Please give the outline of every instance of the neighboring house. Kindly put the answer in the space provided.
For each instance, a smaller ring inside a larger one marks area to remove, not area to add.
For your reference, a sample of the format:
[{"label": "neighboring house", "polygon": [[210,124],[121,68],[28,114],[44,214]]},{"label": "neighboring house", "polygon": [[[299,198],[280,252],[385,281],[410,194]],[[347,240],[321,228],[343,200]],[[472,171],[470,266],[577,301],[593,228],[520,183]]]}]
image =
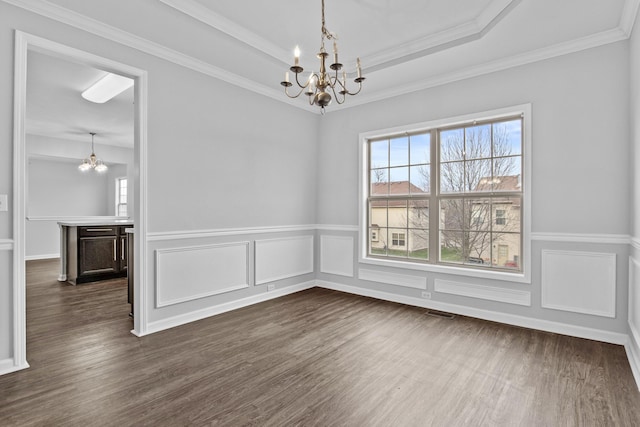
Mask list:
[{"label": "neighboring house", "polygon": [[[520,220],[521,198],[505,196],[492,197],[490,207],[485,203],[477,202],[471,204],[472,226],[476,235],[476,241],[470,247],[468,257],[476,261],[494,265],[500,267],[519,267],[521,250],[521,227]],[[476,188],[476,192],[519,192],[521,188],[521,175],[489,177],[481,178]]]},{"label": "neighboring house", "polygon": [[[407,255],[421,258],[425,258],[427,254],[414,253],[418,251],[425,251],[428,246],[428,227],[429,219],[428,202],[424,200],[391,199],[387,200],[375,200],[371,202],[369,216],[371,249],[372,253],[382,253],[392,249],[397,256]],[[398,181],[396,182],[382,182],[372,183],[371,192],[372,196],[378,195],[401,196],[413,194],[426,194],[423,190],[408,181]]]},{"label": "neighboring house", "polygon": [[[443,230],[441,237],[441,246],[446,249],[452,262],[468,262],[482,264],[491,264],[498,267],[519,268],[521,255],[521,232],[520,217],[521,201],[520,197],[498,196],[491,198],[491,202],[481,198],[471,198],[456,201],[441,207],[441,223]],[[401,196],[422,195],[427,193],[408,181],[371,183],[371,196],[389,196],[388,200],[371,200],[369,213],[370,251],[374,254],[388,254],[394,256],[408,256],[414,258],[427,258],[427,249],[429,245],[429,202],[423,199],[414,200]],[[476,192],[519,192],[521,187],[520,175],[489,178],[482,178],[476,188]],[[454,251],[459,256],[451,255]]]}]

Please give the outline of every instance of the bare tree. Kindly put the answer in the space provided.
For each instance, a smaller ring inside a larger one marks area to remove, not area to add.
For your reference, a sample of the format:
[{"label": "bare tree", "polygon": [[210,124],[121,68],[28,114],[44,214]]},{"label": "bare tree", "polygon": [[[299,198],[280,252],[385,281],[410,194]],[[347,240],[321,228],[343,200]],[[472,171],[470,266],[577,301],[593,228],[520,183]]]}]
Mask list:
[{"label": "bare tree", "polygon": [[[465,193],[501,189],[518,179],[513,176],[517,171],[516,167],[519,157],[509,157],[512,153],[508,141],[507,128],[503,126],[493,126],[487,125],[466,128],[464,132],[460,129],[444,133],[441,143],[441,162],[440,185],[442,193],[450,193],[457,196]],[[443,201],[442,210],[444,229],[442,235],[443,245],[458,252],[458,256],[464,261],[474,258],[480,259],[490,253],[492,241],[498,239],[500,235],[510,231],[516,231],[514,221],[504,221],[504,225],[496,226],[492,225],[496,202],[507,206],[512,202],[509,198],[493,199],[493,204],[489,199],[468,197],[453,197]]]},{"label": "bare tree", "polygon": [[374,164],[374,168],[376,168],[376,169],[372,169],[373,173],[373,182],[376,183],[386,182],[387,181],[386,176],[386,169],[377,169]]}]

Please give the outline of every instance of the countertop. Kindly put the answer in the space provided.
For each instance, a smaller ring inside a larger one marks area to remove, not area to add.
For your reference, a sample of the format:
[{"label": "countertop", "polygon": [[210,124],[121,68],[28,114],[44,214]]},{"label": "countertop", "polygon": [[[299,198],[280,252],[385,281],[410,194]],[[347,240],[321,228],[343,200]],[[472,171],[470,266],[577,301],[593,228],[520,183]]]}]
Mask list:
[{"label": "countertop", "polygon": [[87,226],[105,226],[114,225],[129,226],[133,226],[133,221],[129,220],[113,220],[105,219],[101,220],[97,219],[94,221],[64,221],[58,222],[59,225],[64,226],[70,227]]}]

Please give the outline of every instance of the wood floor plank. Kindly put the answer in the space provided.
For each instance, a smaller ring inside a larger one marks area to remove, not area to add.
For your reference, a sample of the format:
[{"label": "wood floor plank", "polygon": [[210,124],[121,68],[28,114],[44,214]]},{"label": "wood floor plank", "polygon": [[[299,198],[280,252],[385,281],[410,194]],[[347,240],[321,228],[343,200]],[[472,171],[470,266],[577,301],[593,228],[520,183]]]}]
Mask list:
[{"label": "wood floor plank", "polygon": [[640,426],[640,398],[623,347],[457,316],[451,320],[426,315],[426,310],[315,288],[140,338],[132,336],[124,279],[74,286],[56,282],[57,260],[27,262],[27,356],[32,368],[0,377],[0,426],[150,425],[291,426]]}]

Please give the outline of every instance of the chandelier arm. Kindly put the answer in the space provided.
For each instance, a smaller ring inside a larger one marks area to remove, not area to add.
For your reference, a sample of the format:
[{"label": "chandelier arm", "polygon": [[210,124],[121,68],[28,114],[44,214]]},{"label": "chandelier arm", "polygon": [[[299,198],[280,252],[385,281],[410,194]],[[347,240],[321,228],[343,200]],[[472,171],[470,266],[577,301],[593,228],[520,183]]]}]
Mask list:
[{"label": "chandelier arm", "polygon": [[[337,82],[342,88],[345,94],[347,94],[353,96],[357,95],[361,91],[362,87],[362,82],[365,78],[361,78],[361,80],[357,82],[358,84],[358,89],[356,92],[352,92],[349,90],[347,88],[337,77],[335,79]],[[336,73],[337,75],[337,70]]]},{"label": "chandelier arm", "polygon": [[358,82],[358,90],[355,92],[346,91],[347,94],[352,96],[356,95],[361,92],[362,87],[362,83],[360,82]]},{"label": "chandelier arm", "polygon": [[[335,100],[339,105],[344,103],[346,97],[343,92],[347,91],[339,80],[337,75],[338,73],[336,69],[336,76],[328,75],[328,82],[327,86],[331,89]],[[336,84],[344,90],[336,92]],[[342,100],[340,100],[339,94],[342,95]]]},{"label": "chandelier arm", "polygon": [[[345,102],[346,98],[345,94],[344,96],[345,91],[339,91],[337,94],[334,86],[331,86],[331,89],[333,93],[334,97],[334,98],[339,105],[343,104]],[[338,94],[342,95],[342,99],[341,101]]]},{"label": "chandelier arm", "polygon": [[299,82],[298,75],[301,73],[295,73],[295,79],[297,84],[300,88],[304,89],[309,86],[310,81],[311,77],[316,73],[312,73],[309,79],[305,85],[303,85]]},{"label": "chandelier arm", "polygon": [[340,81],[338,71],[340,70],[336,69],[334,70],[336,74],[332,77],[330,77],[330,80],[334,82],[331,84],[332,88],[336,85],[336,83],[345,91],[347,90],[344,84]]},{"label": "chandelier arm", "polygon": [[[338,72],[337,69],[335,73],[336,75],[331,79],[333,79],[333,83],[331,86],[333,92],[337,103],[340,105],[344,103],[346,100],[346,94],[351,94],[344,84],[341,82],[338,76]],[[335,87],[336,83],[341,89],[336,95]],[[342,100],[341,102],[339,98],[338,95],[339,94],[342,95]]]},{"label": "chandelier arm", "polygon": [[290,98],[296,98],[300,96],[306,87],[305,85],[305,87],[301,87],[301,88],[297,94],[293,95],[292,95],[288,93],[288,89],[289,88],[285,87],[285,94]]}]

